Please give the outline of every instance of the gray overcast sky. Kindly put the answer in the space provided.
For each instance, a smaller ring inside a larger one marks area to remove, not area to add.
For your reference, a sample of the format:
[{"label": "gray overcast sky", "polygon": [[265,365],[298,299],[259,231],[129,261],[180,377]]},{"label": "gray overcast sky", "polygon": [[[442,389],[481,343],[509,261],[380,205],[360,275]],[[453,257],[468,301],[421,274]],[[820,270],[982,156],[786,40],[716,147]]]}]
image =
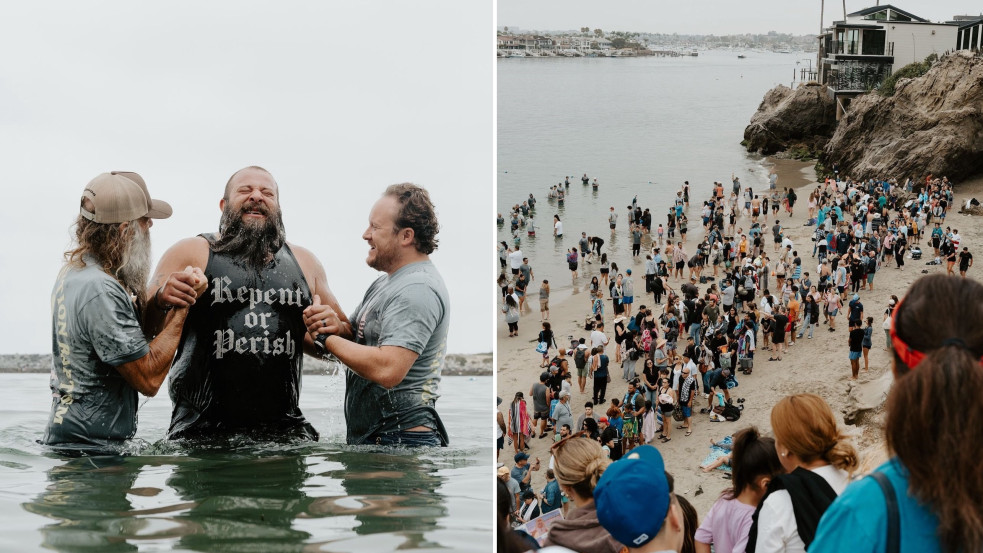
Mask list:
[{"label": "gray overcast sky", "polygon": [[[599,28],[605,31],[620,31],[717,35],[747,33],[785,32],[798,35],[819,33],[821,0],[713,0],[691,1],[643,0],[614,0],[603,2],[584,0],[498,0],[497,26],[513,26],[529,30],[564,30],[584,27]],[[949,20],[955,14],[981,14],[983,6],[978,0],[918,0],[891,4],[899,8],[931,21]],[[823,21],[825,25],[843,18],[843,1],[826,0]],[[863,2],[848,0],[846,4],[847,14],[875,5],[875,1]]]},{"label": "gray overcast sky", "polygon": [[311,249],[326,268],[330,285],[345,310],[350,313],[378,273],[364,265],[368,247],[361,239],[370,207],[388,184],[409,181],[428,187],[442,223],[440,248],[432,257],[448,285],[453,306],[449,352],[492,351],[492,285],[474,276],[493,274],[492,235],[493,86],[492,3],[456,1],[274,2],[232,0],[159,2],[23,2],[6,4],[0,28],[0,144],[5,170],[0,228],[6,244],[0,251],[0,353],[50,353],[50,292],[69,239],[83,187],[96,174],[110,170],[134,170],[144,175],[153,196],[170,202],[175,214],[152,228],[155,260],[178,239],[217,229],[223,184],[236,169],[253,164],[267,167],[278,180],[288,240]]}]

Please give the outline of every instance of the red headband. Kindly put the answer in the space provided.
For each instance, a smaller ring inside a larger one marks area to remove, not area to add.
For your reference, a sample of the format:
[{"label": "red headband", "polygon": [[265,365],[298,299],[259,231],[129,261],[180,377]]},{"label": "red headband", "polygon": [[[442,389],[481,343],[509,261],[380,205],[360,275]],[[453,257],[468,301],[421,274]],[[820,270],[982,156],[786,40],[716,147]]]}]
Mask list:
[{"label": "red headband", "polygon": [[[892,345],[900,360],[912,371],[925,358],[926,354],[909,346],[898,335],[896,330],[897,326],[897,319],[902,301],[899,301],[892,313],[892,322],[890,330],[890,334]],[[944,340],[940,347],[951,345],[957,345],[964,348],[969,349],[966,343],[961,338],[952,338]],[[980,363],[983,364],[983,358]]]}]

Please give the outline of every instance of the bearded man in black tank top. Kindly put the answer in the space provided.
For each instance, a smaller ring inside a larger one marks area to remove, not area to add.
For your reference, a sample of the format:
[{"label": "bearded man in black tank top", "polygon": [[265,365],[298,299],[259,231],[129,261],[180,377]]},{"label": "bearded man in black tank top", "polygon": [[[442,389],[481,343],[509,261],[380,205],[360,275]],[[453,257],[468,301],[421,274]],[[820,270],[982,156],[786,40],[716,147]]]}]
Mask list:
[{"label": "bearded man in black tank top", "polygon": [[[327,284],[323,267],[310,251],[286,242],[280,209],[277,183],[267,170],[253,166],[237,171],[229,180],[219,205],[222,215],[218,233],[200,235],[179,241],[164,254],[148,289],[148,319],[152,329],[170,308],[191,306],[170,375],[169,387],[173,408],[168,437],[174,439],[207,439],[244,435],[263,440],[317,440],[320,434],[308,423],[298,407],[304,353],[317,354],[303,321],[303,310],[312,304],[314,297],[342,313]],[[196,299],[183,283],[166,281],[167,274],[185,266],[205,267],[208,289]],[[352,336],[352,328],[344,314],[331,320],[331,331],[346,338]]]}]

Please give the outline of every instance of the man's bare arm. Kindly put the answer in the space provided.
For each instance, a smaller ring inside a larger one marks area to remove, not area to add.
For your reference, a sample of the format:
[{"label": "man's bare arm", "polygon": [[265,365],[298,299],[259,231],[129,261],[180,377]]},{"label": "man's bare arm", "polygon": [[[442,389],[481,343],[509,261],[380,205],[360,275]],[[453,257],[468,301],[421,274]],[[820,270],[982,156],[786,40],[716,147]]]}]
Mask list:
[{"label": "man's bare arm", "polygon": [[179,241],[166,252],[158,264],[157,269],[148,286],[146,301],[147,306],[144,316],[144,329],[151,336],[156,335],[164,323],[166,311],[172,308],[190,307],[198,296],[194,291],[196,283],[184,270],[189,266],[203,271],[208,261],[208,244],[204,238],[196,236]]},{"label": "man's bare arm", "polygon": [[188,307],[172,309],[166,316],[163,329],[149,344],[149,352],[141,358],[115,367],[130,385],[143,395],[150,397],[155,396],[168,372],[174,357],[180,339],[182,328],[188,312]]},{"label": "man's bare arm", "polygon": [[343,363],[358,375],[387,389],[390,389],[401,383],[420,354],[413,351],[399,346],[370,346],[358,344],[338,335],[329,335],[325,341],[325,349],[336,356]]},{"label": "man's bare arm", "polygon": [[[301,268],[315,301],[315,305],[323,305],[332,312],[331,316],[325,316],[325,325],[330,325],[330,332],[349,340],[353,338],[352,327],[341,307],[329,288],[325,271],[322,265],[310,251],[302,247],[289,244]],[[304,340],[304,352],[315,357],[319,352],[315,347],[312,337],[309,333]],[[305,312],[305,317],[309,316],[311,308],[307,308]]]}]

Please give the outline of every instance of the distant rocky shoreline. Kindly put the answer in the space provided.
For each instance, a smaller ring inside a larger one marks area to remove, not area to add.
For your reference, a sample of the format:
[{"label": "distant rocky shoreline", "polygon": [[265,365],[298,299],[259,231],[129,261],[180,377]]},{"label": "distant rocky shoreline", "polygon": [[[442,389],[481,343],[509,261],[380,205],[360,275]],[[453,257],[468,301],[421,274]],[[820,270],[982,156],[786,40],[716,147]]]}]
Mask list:
[{"label": "distant rocky shoreline", "polygon": [[[491,376],[493,372],[493,360],[491,352],[480,354],[447,354],[442,376]],[[12,355],[0,355],[0,373],[46,373],[51,370],[52,362],[50,354],[14,354]],[[304,364],[304,374],[336,374],[342,366],[338,363],[315,359],[307,357]]]}]

